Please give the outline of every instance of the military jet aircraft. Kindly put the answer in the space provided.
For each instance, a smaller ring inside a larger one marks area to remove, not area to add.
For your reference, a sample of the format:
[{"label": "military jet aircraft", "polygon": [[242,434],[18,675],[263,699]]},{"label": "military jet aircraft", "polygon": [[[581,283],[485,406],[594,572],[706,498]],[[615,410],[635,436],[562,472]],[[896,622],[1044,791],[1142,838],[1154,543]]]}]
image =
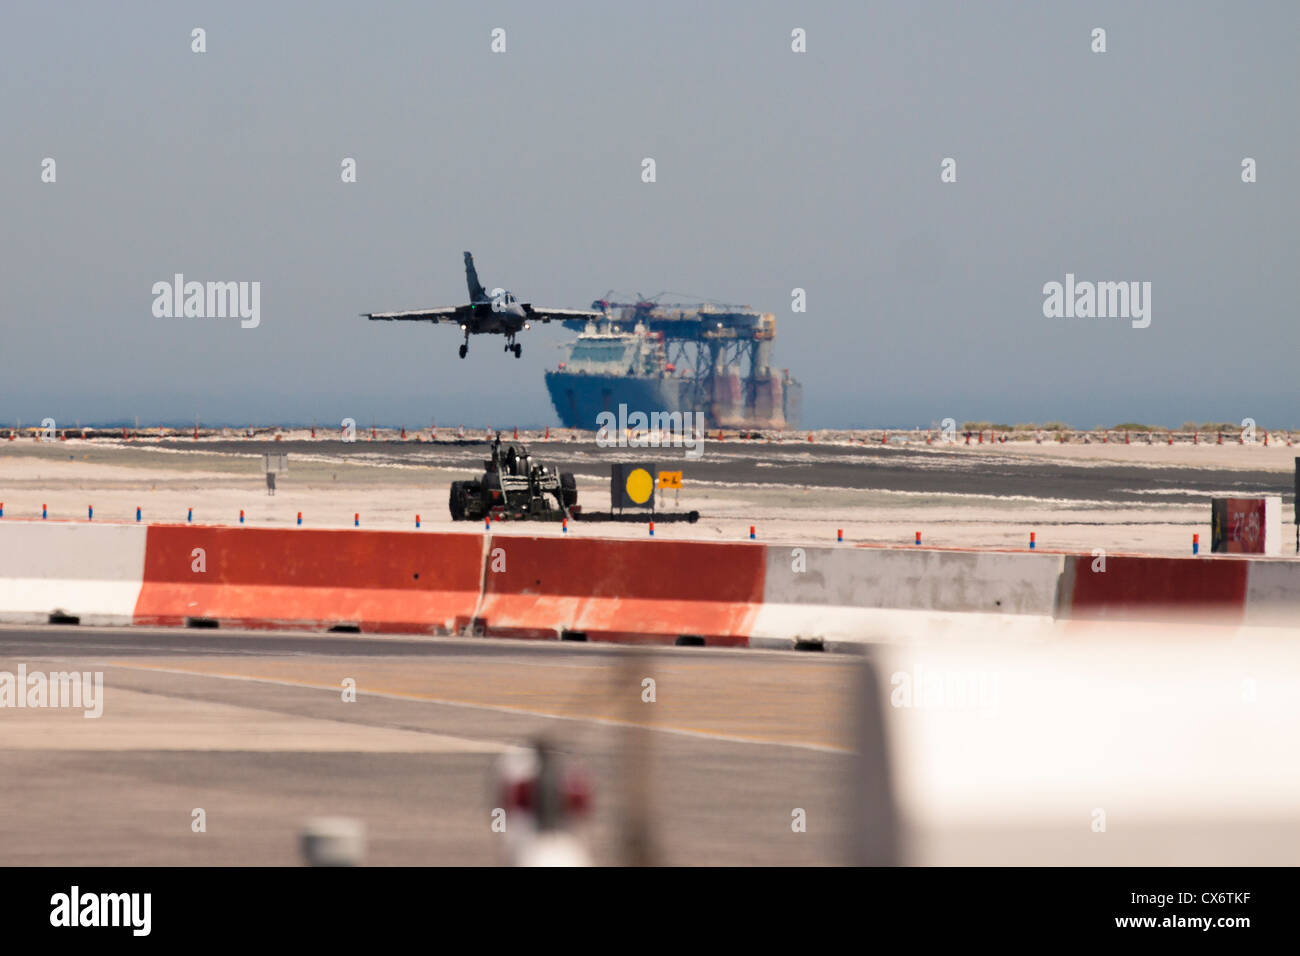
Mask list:
[{"label": "military jet aircraft", "polygon": [[467,356],[469,336],[480,334],[502,334],[506,336],[505,351],[513,351],[516,358],[521,357],[522,345],[514,341],[517,333],[530,327],[532,321],[539,320],[546,324],[553,320],[600,319],[603,313],[589,310],[541,309],[518,301],[514,295],[504,289],[493,289],[490,295],[479,282],[471,253],[466,250],[464,258],[470,303],[466,305],[396,312],[361,313],[371,321],[421,321],[458,324],[464,335],[464,342],[458,351],[462,359]]}]

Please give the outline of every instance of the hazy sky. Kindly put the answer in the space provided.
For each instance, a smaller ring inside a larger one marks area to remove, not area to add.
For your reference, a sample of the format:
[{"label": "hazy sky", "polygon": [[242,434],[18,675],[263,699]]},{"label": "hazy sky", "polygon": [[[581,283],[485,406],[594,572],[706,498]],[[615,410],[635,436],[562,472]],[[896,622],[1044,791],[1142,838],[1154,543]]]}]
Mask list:
[{"label": "hazy sky", "polygon": [[[609,288],[649,294],[668,289],[777,313],[776,363],[802,380],[809,424],[912,426],[942,419],[1098,423],[1257,419],[1262,426],[1297,425],[1297,225],[1300,221],[1300,3],[575,3],[545,3],[64,3],[8,5],[0,32],[0,285],[0,420],[228,420],[526,425],[556,422],[541,376],[572,332],[534,328],[517,362],[494,337],[478,337],[462,362],[455,328],[365,322],[358,312],[463,303],[462,249],[474,250],[481,278],[540,305],[583,308]],[[261,282],[261,326],[244,330],[237,319],[154,318],[152,286],[179,271],[189,279]],[[1043,317],[1044,283],[1077,279],[1152,283],[1151,323]],[[340,182],[342,158],[356,158],[358,183]],[[807,289],[808,312],[791,313],[792,288]],[[657,160],[657,183],[641,182],[641,158]],[[492,28],[506,29],[507,53],[490,52]],[[939,182],[944,157],[957,160],[957,182]],[[192,28],[206,29],[207,53],[191,53]],[[793,28],[807,30],[807,53],[790,52]],[[1258,182],[1242,183],[1242,158],[1256,159]],[[1093,28],[1105,28],[1107,53],[1091,52]],[[57,182],[41,183],[43,158],[56,160]]]}]

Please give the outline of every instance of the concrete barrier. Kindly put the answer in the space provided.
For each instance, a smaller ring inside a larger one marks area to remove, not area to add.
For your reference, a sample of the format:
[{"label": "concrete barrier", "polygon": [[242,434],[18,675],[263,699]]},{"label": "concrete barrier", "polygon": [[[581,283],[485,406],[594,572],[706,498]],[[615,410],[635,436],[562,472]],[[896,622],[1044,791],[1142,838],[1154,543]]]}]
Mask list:
[{"label": "concrete barrier", "polygon": [[[1244,619],[1249,574],[1254,561],[1232,558],[1175,558],[1140,556],[1106,556],[1104,566],[1088,555],[1069,555],[1066,559],[1061,588],[1060,616],[1073,620],[1158,621],[1176,622],[1193,617],[1197,623],[1240,624]],[[1291,577],[1290,581],[1300,585],[1300,578]],[[1262,584],[1264,591],[1277,592]]]},{"label": "concrete barrier", "polygon": [[641,643],[701,643],[709,645],[744,646],[763,595],[764,549],[758,545],[697,542],[576,538],[540,538],[492,535],[486,560],[482,598],[477,617],[480,632],[493,636],[552,638],[566,636],[589,640]]},{"label": "concrete barrier", "polygon": [[904,548],[793,547],[739,543],[451,533],[15,521],[0,521],[0,620],[18,623],[76,619],[85,624],[202,625],[436,634],[471,633],[508,637],[789,648],[941,639],[1040,639],[1123,621],[1183,625],[1300,627],[1300,562],[1238,557],[1177,558],[1111,555],[1102,564],[1090,555]]},{"label": "concrete barrier", "polygon": [[767,549],[764,597],[751,634],[752,646],[781,647],[804,643],[831,649],[836,643],[889,642],[924,636],[963,635],[974,629],[1002,634],[1026,633],[1053,620],[1063,556],[1050,554],[899,549],[796,548],[772,546]]},{"label": "concrete barrier", "polygon": [[1300,627],[1300,561],[1266,561],[1254,560],[1247,562],[1249,568],[1245,596],[1244,621],[1248,625]]},{"label": "concrete barrier", "polygon": [[0,621],[25,624],[50,622],[51,618],[97,625],[131,624],[142,583],[146,549],[145,529],[139,526],[16,521],[7,519],[0,521]]},{"label": "concrete barrier", "polygon": [[480,535],[342,530],[261,529],[180,525],[149,526],[143,584],[135,611],[136,624],[181,625],[198,621],[252,628],[308,628],[355,627],[364,632],[460,633],[472,618],[479,595],[483,540]]}]

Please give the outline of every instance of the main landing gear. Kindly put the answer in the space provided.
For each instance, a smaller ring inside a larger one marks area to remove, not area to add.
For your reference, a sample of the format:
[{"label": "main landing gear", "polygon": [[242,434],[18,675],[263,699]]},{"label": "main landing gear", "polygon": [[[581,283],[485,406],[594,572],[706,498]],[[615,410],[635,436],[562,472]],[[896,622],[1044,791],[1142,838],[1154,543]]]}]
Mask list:
[{"label": "main landing gear", "polygon": [[522,345],[514,342],[514,336],[512,333],[509,337],[503,351],[512,351],[517,359],[520,358],[522,351]]},{"label": "main landing gear", "polygon": [[469,332],[467,328],[464,334],[464,342],[459,349],[459,355],[462,360],[466,357],[468,349]]}]

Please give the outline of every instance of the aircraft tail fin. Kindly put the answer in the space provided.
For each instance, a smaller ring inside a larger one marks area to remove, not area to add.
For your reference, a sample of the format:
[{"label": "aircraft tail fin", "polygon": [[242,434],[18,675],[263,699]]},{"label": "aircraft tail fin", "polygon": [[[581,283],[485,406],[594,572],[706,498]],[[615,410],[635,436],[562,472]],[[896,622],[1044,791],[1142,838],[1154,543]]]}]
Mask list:
[{"label": "aircraft tail fin", "polygon": [[465,250],[464,257],[467,285],[471,303],[484,301],[487,297],[486,292],[479,281],[474,264],[471,252]]}]

